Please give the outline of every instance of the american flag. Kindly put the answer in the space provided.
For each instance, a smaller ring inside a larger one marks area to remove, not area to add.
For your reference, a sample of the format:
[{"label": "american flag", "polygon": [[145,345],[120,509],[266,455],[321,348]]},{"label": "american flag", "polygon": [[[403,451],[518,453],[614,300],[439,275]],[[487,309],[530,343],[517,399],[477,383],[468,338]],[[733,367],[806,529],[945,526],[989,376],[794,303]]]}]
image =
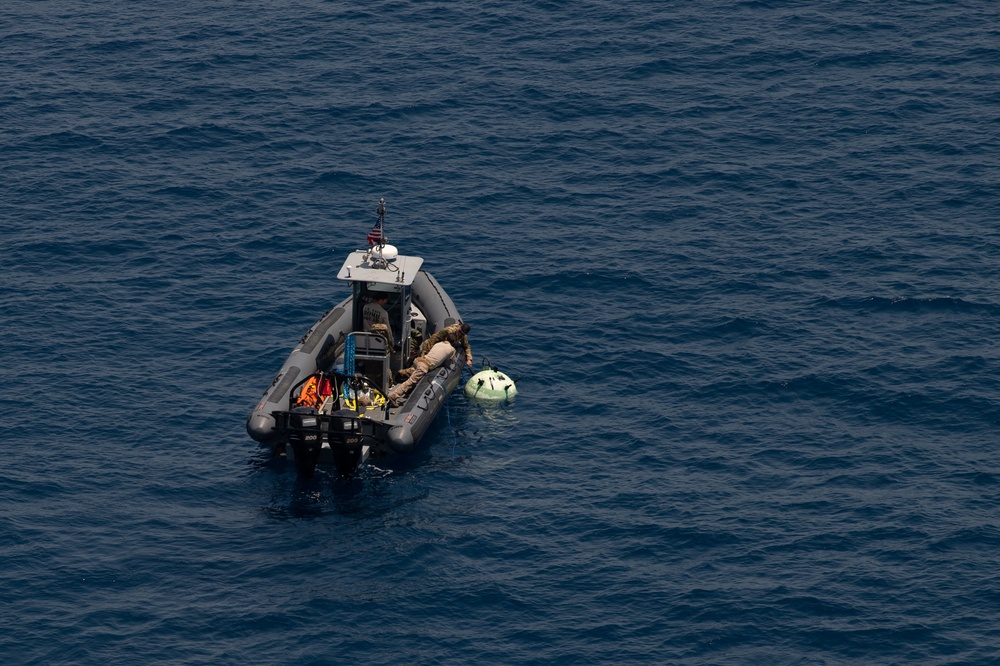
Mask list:
[{"label": "american flag", "polygon": [[383,237],[382,228],[382,220],[379,218],[370,232],[368,233],[367,238],[369,245],[375,245],[381,243]]}]

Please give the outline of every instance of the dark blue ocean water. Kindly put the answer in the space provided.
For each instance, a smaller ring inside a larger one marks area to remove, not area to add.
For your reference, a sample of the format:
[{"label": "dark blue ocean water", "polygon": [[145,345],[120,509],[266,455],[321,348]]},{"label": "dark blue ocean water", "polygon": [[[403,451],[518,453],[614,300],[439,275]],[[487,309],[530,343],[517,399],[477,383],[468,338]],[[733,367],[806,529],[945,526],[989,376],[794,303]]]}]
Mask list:
[{"label": "dark blue ocean water", "polygon": [[[0,503],[0,658],[4,664],[994,664],[1000,657],[1000,355],[995,340],[1000,319],[1000,22],[992,2],[573,1],[200,2],[13,0],[0,7]],[[455,395],[416,453],[344,483],[325,473],[307,484],[246,437],[244,420],[301,334],[345,292],[333,277],[346,252],[364,243],[379,196],[388,200],[388,233],[404,253],[420,255],[473,326],[472,351],[522,379],[515,404],[489,410]]]}]

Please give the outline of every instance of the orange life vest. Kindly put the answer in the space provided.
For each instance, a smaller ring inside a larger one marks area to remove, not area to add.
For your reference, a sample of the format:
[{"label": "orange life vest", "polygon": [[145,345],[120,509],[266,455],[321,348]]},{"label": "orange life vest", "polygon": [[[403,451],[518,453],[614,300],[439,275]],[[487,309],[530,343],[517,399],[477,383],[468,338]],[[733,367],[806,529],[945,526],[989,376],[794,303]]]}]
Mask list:
[{"label": "orange life vest", "polygon": [[319,408],[326,397],[332,395],[332,385],[329,379],[320,373],[311,376],[303,386],[293,406],[298,407],[304,406],[306,407]]}]

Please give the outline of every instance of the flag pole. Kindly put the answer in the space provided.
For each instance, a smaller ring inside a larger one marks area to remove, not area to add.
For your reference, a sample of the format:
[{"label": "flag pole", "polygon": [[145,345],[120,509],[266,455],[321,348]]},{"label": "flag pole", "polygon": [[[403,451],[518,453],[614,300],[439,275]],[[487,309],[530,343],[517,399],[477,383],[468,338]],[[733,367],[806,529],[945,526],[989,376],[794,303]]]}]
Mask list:
[{"label": "flag pole", "polygon": [[378,218],[378,226],[381,230],[381,235],[377,244],[378,247],[380,248],[386,244],[387,238],[385,226],[385,219],[386,207],[384,198],[380,198],[376,211]]}]

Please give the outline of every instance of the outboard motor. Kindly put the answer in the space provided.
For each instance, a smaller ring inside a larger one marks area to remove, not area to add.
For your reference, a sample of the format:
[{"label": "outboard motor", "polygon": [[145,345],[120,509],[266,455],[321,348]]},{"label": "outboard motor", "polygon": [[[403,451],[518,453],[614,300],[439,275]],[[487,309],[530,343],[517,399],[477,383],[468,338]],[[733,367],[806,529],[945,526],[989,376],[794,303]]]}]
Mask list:
[{"label": "outboard motor", "polygon": [[292,447],[297,471],[302,478],[308,479],[313,476],[321,452],[322,442],[322,426],[316,409],[309,407],[297,407],[290,410],[288,414],[288,423],[289,429],[288,444]]},{"label": "outboard motor", "polygon": [[352,478],[361,460],[364,436],[362,432],[362,424],[358,414],[350,410],[338,410],[331,415],[329,430],[329,440],[332,451],[334,463],[339,476],[345,479]]}]

